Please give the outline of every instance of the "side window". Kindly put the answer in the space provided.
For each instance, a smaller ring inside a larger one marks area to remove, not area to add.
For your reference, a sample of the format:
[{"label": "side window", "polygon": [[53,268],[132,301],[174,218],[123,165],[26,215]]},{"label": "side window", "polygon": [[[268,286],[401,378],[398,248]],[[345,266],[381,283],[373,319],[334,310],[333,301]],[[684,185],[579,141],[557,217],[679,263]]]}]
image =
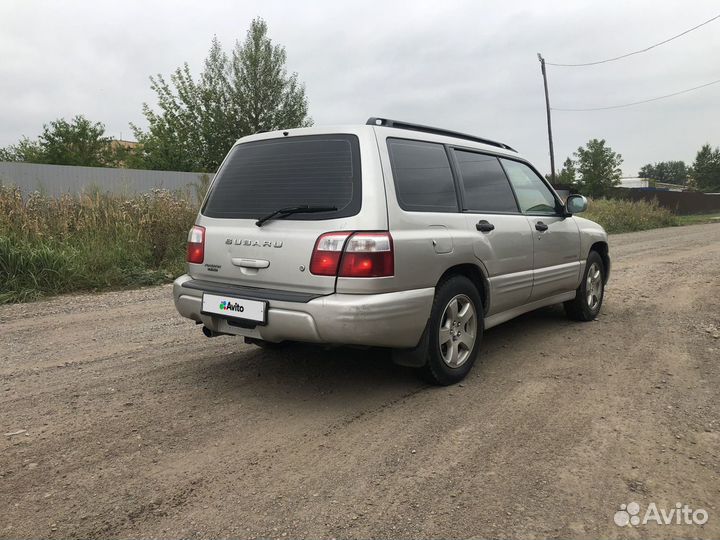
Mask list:
[{"label": "side window", "polygon": [[455,150],[454,154],[457,160],[464,192],[464,200],[467,210],[473,211],[502,212],[517,212],[518,208],[509,183],[504,171],[497,157],[478,153],[460,150]]},{"label": "side window", "polygon": [[513,187],[519,203],[521,211],[525,213],[542,214],[556,214],[556,201],[553,195],[549,189],[541,179],[531,168],[524,164],[513,160],[502,159],[503,165]]},{"label": "side window", "polygon": [[396,191],[400,206],[403,210],[437,212],[458,212],[456,191],[448,158],[444,146],[439,144],[397,139],[388,139],[388,145]]}]

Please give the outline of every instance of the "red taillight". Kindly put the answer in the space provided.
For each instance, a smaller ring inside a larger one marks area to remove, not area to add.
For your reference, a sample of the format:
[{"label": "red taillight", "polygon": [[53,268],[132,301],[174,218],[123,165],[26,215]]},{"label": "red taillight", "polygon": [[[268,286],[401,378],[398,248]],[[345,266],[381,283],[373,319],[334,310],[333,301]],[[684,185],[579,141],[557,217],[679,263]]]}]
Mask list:
[{"label": "red taillight", "polygon": [[342,277],[385,277],[394,275],[394,256],[392,238],[389,233],[364,233],[360,232],[353,235],[347,242],[342,259],[338,275]]},{"label": "red taillight", "polygon": [[345,277],[385,277],[394,275],[394,256],[392,238],[389,233],[360,233],[338,232],[325,234],[318,238],[311,258],[310,269],[312,274]]},{"label": "red taillight", "polygon": [[195,264],[199,264],[203,263],[204,259],[205,228],[201,226],[193,226],[188,235],[187,252],[187,262]]},{"label": "red taillight", "polygon": [[310,265],[310,272],[315,275],[336,276],[343,248],[346,240],[351,233],[347,232],[336,232],[321,235],[316,242],[311,258]]}]

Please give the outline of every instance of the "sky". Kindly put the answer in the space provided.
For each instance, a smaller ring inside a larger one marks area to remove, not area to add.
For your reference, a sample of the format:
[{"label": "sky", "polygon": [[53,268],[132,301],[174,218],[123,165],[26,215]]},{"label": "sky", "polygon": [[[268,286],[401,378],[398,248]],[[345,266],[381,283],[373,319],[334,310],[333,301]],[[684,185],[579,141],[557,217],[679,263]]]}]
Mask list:
[{"label": "sky", "polygon": [[[543,88],[537,53],[554,63],[592,62],[644,48],[720,14],[717,0],[527,1],[418,0],[414,1],[271,0],[215,1],[64,1],[2,0],[0,10],[0,147],[14,143],[23,135],[34,138],[50,120],[79,114],[104,123],[110,137],[132,139],[129,123],[145,127],[142,103],[155,104],[148,76],[158,73],[168,75],[185,61],[198,74],[214,34],[227,50],[245,36],[251,20],[259,15],[268,22],[270,38],[287,48],[287,68],[304,81],[314,124],[363,124],[371,115],[437,126],[499,140],[513,146],[545,173],[550,170]],[[635,176],[643,164],[668,160],[692,161],[702,143],[720,146],[720,88],[719,84],[682,95],[628,108],[590,112],[552,112],[557,167],[590,138],[602,138],[623,157],[623,175]],[[720,79],[720,19],[649,52],[597,66],[573,68],[547,66],[551,105],[557,107],[602,107],[652,98]]]}]

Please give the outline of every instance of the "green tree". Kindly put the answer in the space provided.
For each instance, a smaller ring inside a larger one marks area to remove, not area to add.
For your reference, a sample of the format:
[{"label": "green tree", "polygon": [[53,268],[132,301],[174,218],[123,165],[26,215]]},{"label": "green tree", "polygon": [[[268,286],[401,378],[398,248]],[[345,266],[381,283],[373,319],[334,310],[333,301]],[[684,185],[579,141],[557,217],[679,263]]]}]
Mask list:
[{"label": "green tree", "polygon": [[302,127],[312,125],[312,121],[308,116],[308,106],[304,87],[295,73],[287,74],[285,48],[270,41],[266,22],[259,18],[253,20],[244,43],[237,42],[229,55],[224,52],[218,40],[214,38],[202,72],[196,81],[187,63],[173,72],[168,83],[161,74],[151,78],[151,86],[157,95],[157,110],[144,104],[143,112],[148,124],[147,132],[133,125],[134,134],[140,144],[138,154],[129,160],[132,165],[155,169],[214,172],[233,143],[242,136],[275,129]]},{"label": "green tree", "polygon": [[691,173],[692,169],[686,165],[683,161],[668,161],[652,164],[646,164],[639,171],[638,176],[642,178],[653,179],[659,182],[682,185],[686,184],[688,177]]},{"label": "green tree", "polygon": [[620,168],[623,161],[622,156],[614,151],[607,145],[605,140],[591,139],[584,148],[580,146],[574,154],[576,158],[577,170],[579,177],[577,184],[582,193],[591,197],[601,197],[607,195],[611,187],[619,185],[622,172]]},{"label": "green tree", "polygon": [[93,122],[78,114],[69,122],[64,119],[58,119],[43,126],[43,131],[36,141],[24,137],[15,145],[10,146],[0,151],[0,160],[65,165],[93,166],[100,167],[117,165],[119,157],[112,145],[112,138],[105,136],[105,126],[99,122]]},{"label": "green tree", "polygon": [[20,141],[15,145],[11,145],[7,147],[0,149],[0,161],[21,162],[40,163],[44,163],[41,157],[41,149],[37,141],[33,141],[26,137],[22,137]]},{"label": "green tree", "polygon": [[563,166],[559,172],[557,176],[557,183],[561,185],[575,186],[577,182],[576,173],[576,169],[575,164],[572,159],[568,157],[563,164]]},{"label": "green tree", "polygon": [[720,148],[713,149],[708,143],[701,147],[696,156],[693,166],[693,175],[694,185],[698,190],[706,192],[720,192]]},{"label": "green tree", "polygon": [[[577,181],[575,164],[572,159],[568,157],[563,164],[562,168],[557,172],[554,186],[576,186]],[[545,176],[546,180],[552,184],[552,175],[548,173]]]}]

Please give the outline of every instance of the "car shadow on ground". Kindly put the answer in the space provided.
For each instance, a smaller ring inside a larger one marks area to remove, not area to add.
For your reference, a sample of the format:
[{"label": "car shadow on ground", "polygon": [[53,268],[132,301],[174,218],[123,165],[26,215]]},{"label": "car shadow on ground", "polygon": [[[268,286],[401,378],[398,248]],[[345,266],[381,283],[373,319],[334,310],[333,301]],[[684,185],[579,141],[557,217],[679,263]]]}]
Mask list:
[{"label": "car shadow on ground", "polygon": [[[373,348],[329,347],[296,343],[270,349],[242,345],[242,338],[221,337],[216,339],[224,341],[223,352],[220,356],[207,356],[204,361],[194,363],[186,368],[197,372],[190,379],[201,378],[204,386],[216,393],[264,395],[269,398],[309,400],[322,395],[335,394],[352,400],[367,394],[394,394],[399,396],[424,391],[442,391],[442,387],[435,387],[424,381],[416,369],[399,366],[393,363],[389,350]],[[552,306],[523,315],[487,331],[484,336],[479,359],[467,380],[468,384],[494,377],[508,360],[513,360],[514,364],[535,361],[531,356],[509,358],[515,346],[520,347],[547,334],[568,331],[568,327],[580,324],[566,320],[562,307]]]}]

